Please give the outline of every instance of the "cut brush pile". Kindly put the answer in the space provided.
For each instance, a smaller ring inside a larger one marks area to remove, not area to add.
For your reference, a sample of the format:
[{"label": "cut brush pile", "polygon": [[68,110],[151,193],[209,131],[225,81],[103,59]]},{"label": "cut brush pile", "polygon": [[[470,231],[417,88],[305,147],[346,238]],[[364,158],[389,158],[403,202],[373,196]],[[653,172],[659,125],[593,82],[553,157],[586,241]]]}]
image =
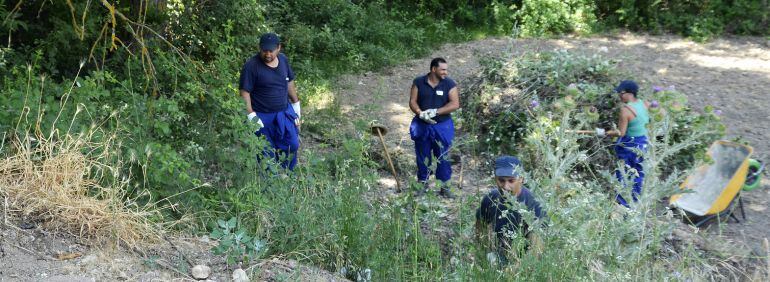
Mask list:
[{"label": "cut brush pile", "polygon": [[[115,146],[114,137],[104,137],[104,132],[93,126],[86,134],[51,134],[47,137],[36,133],[36,138],[28,134],[15,138],[5,152],[0,163],[0,196],[4,198],[4,211],[12,216],[23,216],[25,221],[33,221],[38,222],[48,229],[72,234],[96,243],[114,243],[123,242],[131,245],[144,241],[150,241],[156,238],[158,233],[147,217],[158,210],[140,206],[126,197],[127,178],[120,175],[120,161],[113,149],[120,146]],[[101,136],[102,141],[95,141],[94,136]]]}]

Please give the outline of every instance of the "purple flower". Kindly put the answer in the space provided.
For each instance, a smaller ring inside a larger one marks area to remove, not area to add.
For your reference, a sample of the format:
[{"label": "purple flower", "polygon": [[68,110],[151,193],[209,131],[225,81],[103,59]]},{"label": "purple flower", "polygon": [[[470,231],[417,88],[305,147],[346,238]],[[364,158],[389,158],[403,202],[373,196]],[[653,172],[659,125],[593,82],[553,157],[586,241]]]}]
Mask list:
[{"label": "purple flower", "polygon": [[716,110],[715,111],[714,109],[713,114],[717,116],[721,116],[722,115],[722,111],[718,109]]},{"label": "purple flower", "polygon": [[663,87],[659,86],[654,86],[653,88],[653,92],[656,93],[664,90]]},{"label": "purple flower", "polygon": [[537,100],[533,99],[532,101],[531,99],[530,106],[531,108],[535,108],[539,106],[539,102]]},{"label": "purple flower", "polygon": [[650,104],[651,109],[652,108],[656,108],[659,107],[659,102],[656,100],[652,100]]}]

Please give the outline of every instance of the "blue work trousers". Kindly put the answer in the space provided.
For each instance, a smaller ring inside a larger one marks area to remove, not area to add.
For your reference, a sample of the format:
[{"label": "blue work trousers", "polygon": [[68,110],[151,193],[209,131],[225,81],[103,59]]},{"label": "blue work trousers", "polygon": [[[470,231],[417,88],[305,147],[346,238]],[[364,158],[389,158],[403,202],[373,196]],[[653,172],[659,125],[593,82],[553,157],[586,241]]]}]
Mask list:
[{"label": "blue work trousers", "polygon": [[257,156],[258,162],[267,159],[272,159],[280,163],[283,168],[293,170],[297,162],[297,153],[299,146],[299,141],[298,130],[294,122],[298,117],[291,105],[288,105],[284,111],[272,113],[256,113],[265,126],[254,133],[258,136],[264,136],[272,148],[265,148],[261,154]]},{"label": "blue work trousers", "polygon": [[[614,147],[617,157],[625,162],[624,171],[616,170],[615,173],[617,178],[625,188],[626,176],[633,176],[633,180],[632,197],[634,202],[638,201],[638,198],[641,194],[645,174],[642,166],[643,156],[638,153],[647,153],[647,136],[630,137],[626,136],[619,137]],[[620,204],[626,207],[630,207],[628,203],[620,194],[616,194],[616,201]]]},{"label": "blue work trousers", "polygon": [[426,182],[429,176],[432,172],[429,169],[434,158],[438,161],[435,173],[437,179],[443,182],[448,182],[451,178],[452,171],[451,168],[451,163],[448,159],[448,153],[454,137],[454,125],[451,118],[433,125],[426,123],[416,116],[412,121],[410,127],[410,137],[415,143],[416,164],[418,168],[417,179],[420,182]]}]

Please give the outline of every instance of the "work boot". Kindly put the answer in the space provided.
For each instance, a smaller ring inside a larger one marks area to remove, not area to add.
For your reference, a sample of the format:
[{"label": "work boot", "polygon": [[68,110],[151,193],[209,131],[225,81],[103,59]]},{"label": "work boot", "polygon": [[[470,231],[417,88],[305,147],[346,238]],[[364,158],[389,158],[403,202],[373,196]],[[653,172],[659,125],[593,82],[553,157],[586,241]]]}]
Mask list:
[{"label": "work boot", "polygon": [[446,186],[442,186],[439,192],[439,195],[447,199],[455,199],[455,196],[451,193],[450,188]]},{"label": "work boot", "polygon": [[428,183],[426,182],[419,182],[414,193],[415,198],[416,197],[420,197],[426,195],[428,191]]}]

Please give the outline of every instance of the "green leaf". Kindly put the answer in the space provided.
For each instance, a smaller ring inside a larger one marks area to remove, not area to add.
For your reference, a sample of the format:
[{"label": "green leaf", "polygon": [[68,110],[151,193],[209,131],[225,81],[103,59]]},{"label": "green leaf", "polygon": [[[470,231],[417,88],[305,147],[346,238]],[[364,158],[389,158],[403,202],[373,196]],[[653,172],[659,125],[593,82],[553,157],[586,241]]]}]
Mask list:
[{"label": "green leaf", "polygon": [[210,235],[210,237],[214,239],[218,239],[222,238],[224,234],[223,234],[221,230],[217,229],[213,231],[212,231]]},{"label": "green leaf", "polygon": [[227,225],[229,228],[233,228],[236,227],[237,221],[236,217],[232,217],[229,221],[228,219]]},{"label": "green leaf", "polygon": [[167,123],[162,121],[156,121],[155,125],[158,130],[165,135],[167,135],[171,133],[170,126],[171,125]]},{"label": "green leaf", "polygon": [[265,243],[261,240],[254,240],[253,245],[255,251],[260,251],[265,247]]},{"label": "green leaf", "polygon": [[246,232],[243,230],[239,230],[235,233],[235,237],[237,241],[241,241],[244,236],[246,236]]}]

